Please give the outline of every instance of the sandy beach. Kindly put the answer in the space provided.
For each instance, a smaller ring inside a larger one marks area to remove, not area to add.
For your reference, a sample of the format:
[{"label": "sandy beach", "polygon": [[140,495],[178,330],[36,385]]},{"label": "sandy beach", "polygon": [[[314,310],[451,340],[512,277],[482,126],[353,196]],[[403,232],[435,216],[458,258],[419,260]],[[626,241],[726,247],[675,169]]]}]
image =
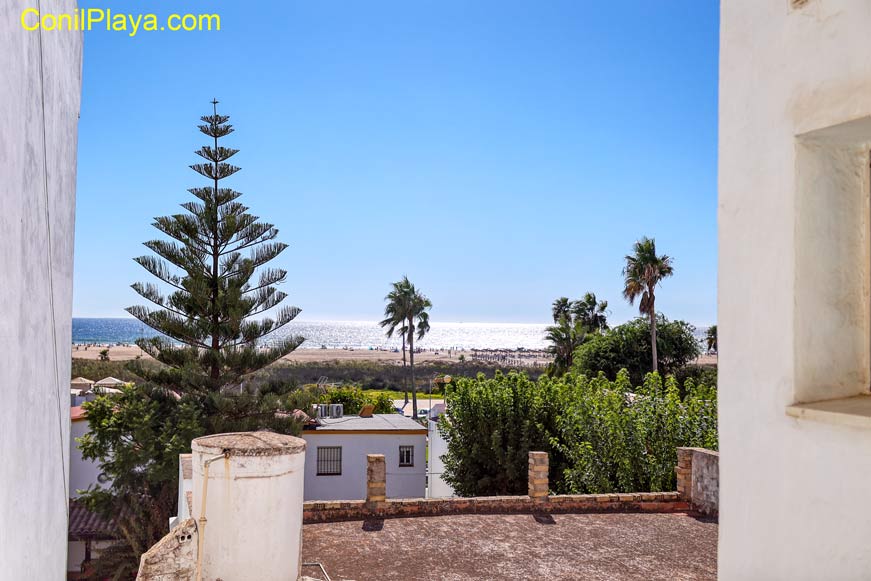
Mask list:
[{"label": "sandy beach", "polygon": [[[402,364],[402,353],[388,350],[364,349],[298,349],[284,358],[285,361],[306,363],[340,361],[369,361]],[[111,346],[101,345],[72,345],[72,358],[98,360],[103,349],[108,349],[109,360],[116,361],[132,360],[139,356],[148,357],[137,345],[115,345]],[[415,363],[421,363],[442,361],[449,362],[459,362],[459,355],[464,355],[467,361],[472,361],[473,351],[454,351],[438,350],[415,353]],[[521,365],[546,364],[550,361],[544,353],[527,353],[522,356],[520,352],[500,352],[514,360],[519,361]],[[496,357],[494,351],[487,355],[479,351],[479,357]]]},{"label": "sandy beach", "polygon": [[[402,364],[402,353],[388,350],[350,349],[298,349],[284,358],[285,361],[307,363],[341,361],[365,361]],[[79,345],[73,344],[72,349],[73,358],[95,360],[99,359],[101,350],[108,348],[111,361],[125,361],[134,359],[138,356],[149,357],[136,345],[92,346]],[[508,358],[512,366],[546,365],[551,361],[543,352],[525,352],[513,351],[488,352],[478,351],[478,358],[497,360],[501,358]],[[473,354],[471,350],[449,352],[441,349],[440,351],[423,351],[415,354],[415,363],[438,362],[458,362],[459,355],[464,355],[467,361],[473,361]],[[706,355],[699,356],[695,363],[702,365],[717,365],[717,355]]]}]

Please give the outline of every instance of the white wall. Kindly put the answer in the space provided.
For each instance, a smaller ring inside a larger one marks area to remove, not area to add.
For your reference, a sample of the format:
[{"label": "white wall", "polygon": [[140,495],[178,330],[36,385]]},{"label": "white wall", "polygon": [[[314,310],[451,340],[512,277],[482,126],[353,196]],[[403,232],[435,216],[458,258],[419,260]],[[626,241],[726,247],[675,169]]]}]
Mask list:
[{"label": "white wall", "polygon": [[[385,458],[387,477],[386,494],[388,498],[424,498],[426,490],[426,459],[425,455],[426,435],[386,434],[321,434],[303,431],[302,436],[307,443],[305,465],[304,500],[358,500],[366,498],[366,486],[367,454],[383,454]],[[317,476],[317,446],[342,446],[342,475]],[[399,446],[414,445],[414,467],[399,467]]]},{"label": "white wall", "polygon": [[[98,484],[98,477],[101,473],[98,463],[91,460],[84,460],[75,440],[85,435],[88,431],[88,419],[82,419],[71,422],[70,442],[69,447],[70,462],[69,469],[69,494],[71,499],[79,496],[77,490],[84,490],[94,484]],[[110,485],[108,482],[100,485],[104,488]]]},{"label": "white wall", "polygon": [[436,421],[428,420],[428,435],[430,468],[428,474],[431,479],[430,488],[428,492],[428,496],[434,498],[438,498],[455,496],[454,490],[448,483],[444,481],[443,476],[445,469],[444,463],[440,457],[448,452],[447,442],[438,431],[438,426]]},{"label": "white wall", "polygon": [[[69,541],[68,546],[68,554],[67,571],[76,573],[81,572],[81,566],[85,559],[86,553],[86,541]],[[112,544],[112,541],[108,541],[94,540],[91,546],[91,557],[92,561],[98,557],[101,551]]]},{"label": "white wall", "polygon": [[871,135],[871,60],[868,53],[871,5],[867,0],[808,0],[804,8],[792,10],[788,0],[729,0],[721,2],[719,169],[719,353],[720,487],[719,570],[720,579],[867,579],[871,570],[871,493],[871,431],[787,417],[785,410],[791,404],[868,393],[868,150]]},{"label": "white wall", "polygon": [[[67,532],[70,353],[77,128],[81,90],[82,33],[24,31],[20,24],[21,10],[34,4],[28,0],[5,0],[0,3],[0,209],[0,259],[3,269],[3,281],[0,285],[0,385],[6,392],[0,411],[0,545],[1,577],[12,579],[63,579],[66,571]],[[75,0],[57,0],[49,4],[54,12],[72,12],[76,7]]]}]

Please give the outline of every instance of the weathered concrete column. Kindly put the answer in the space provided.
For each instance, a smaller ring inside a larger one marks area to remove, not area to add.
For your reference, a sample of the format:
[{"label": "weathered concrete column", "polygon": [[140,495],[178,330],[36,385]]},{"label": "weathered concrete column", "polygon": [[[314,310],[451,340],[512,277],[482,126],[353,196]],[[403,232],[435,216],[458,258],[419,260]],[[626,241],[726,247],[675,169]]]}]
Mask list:
[{"label": "weathered concrete column", "polygon": [[386,465],[384,455],[378,454],[367,454],[367,474],[366,501],[368,508],[375,508],[386,500]]},{"label": "weathered concrete column", "polygon": [[534,500],[538,500],[543,501],[548,499],[549,490],[548,475],[549,466],[548,459],[548,454],[545,452],[536,452],[530,451],[528,454],[528,495]]},{"label": "weathered concrete column", "polygon": [[681,499],[688,502],[692,500],[692,465],[694,450],[693,448],[687,448],[677,447],[678,464],[675,469],[676,473],[677,489]]}]

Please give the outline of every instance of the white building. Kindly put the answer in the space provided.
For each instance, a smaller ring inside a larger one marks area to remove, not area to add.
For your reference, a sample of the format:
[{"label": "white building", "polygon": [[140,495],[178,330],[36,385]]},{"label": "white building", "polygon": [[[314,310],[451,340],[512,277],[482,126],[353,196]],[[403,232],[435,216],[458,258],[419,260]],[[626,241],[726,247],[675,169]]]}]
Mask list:
[{"label": "white building", "polygon": [[[70,513],[70,526],[68,543],[67,572],[81,572],[83,561],[97,557],[98,551],[110,543],[111,536],[104,521],[79,504],[71,504]],[[71,500],[80,497],[78,490],[85,490],[93,485],[99,484],[104,487],[110,486],[110,481],[100,483],[99,478],[102,472],[97,462],[84,459],[76,441],[87,433],[89,426],[86,413],[80,406],[70,408],[69,479],[69,492]]]},{"label": "white building", "polygon": [[[0,210],[0,255],[3,267],[3,282],[0,286],[0,353],[4,353],[0,371],[0,385],[15,397],[5,397],[0,410],[0,558],[2,579],[63,579],[66,572],[68,508],[68,462],[70,353],[77,132],[81,92],[82,32],[44,32],[23,30],[20,20],[21,12],[35,4],[28,0],[4,0],[0,5]],[[52,12],[73,13],[76,0],[58,0],[50,4]]]},{"label": "white building", "polygon": [[426,492],[426,445],[427,429],[417,422],[400,414],[374,414],[368,417],[348,416],[337,418],[320,418],[318,426],[306,426],[301,435],[307,444],[305,461],[304,500],[357,500],[366,498],[367,454],[384,454],[387,472],[387,498],[423,498]]},{"label": "white building", "polygon": [[70,497],[75,498],[79,496],[78,491],[86,489],[95,484],[99,483],[98,479],[101,471],[98,463],[92,460],[85,460],[76,440],[84,436],[88,431],[88,422],[86,413],[80,406],[70,408],[70,432],[69,455],[70,459],[69,486]]},{"label": "white building", "polygon": [[428,426],[429,462],[427,474],[429,486],[427,492],[427,497],[432,498],[455,497],[455,493],[451,485],[447,483],[444,479],[445,466],[442,458],[448,451],[447,443],[438,430],[438,420],[428,419]]},{"label": "white building", "polygon": [[750,579],[868,579],[871,574],[871,396],[871,318],[869,312],[871,265],[869,194],[871,137],[871,57],[868,50],[871,4],[866,0],[724,0],[721,4],[719,135],[719,337],[720,491],[719,576],[725,580]]}]

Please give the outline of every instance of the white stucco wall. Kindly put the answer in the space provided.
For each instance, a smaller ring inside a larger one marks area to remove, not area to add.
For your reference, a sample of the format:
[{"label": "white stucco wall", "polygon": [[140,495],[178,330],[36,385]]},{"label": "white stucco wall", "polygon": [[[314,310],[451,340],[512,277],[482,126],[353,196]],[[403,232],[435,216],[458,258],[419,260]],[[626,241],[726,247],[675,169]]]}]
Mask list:
[{"label": "white stucco wall", "polygon": [[434,498],[438,498],[455,496],[454,490],[443,478],[445,467],[441,457],[447,453],[448,449],[446,440],[442,437],[438,430],[438,423],[429,419],[428,424],[429,462],[428,476],[431,478],[430,488],[428,491],[428,497]]},{"label": "white stucco wall", "polygon": [[[424,498],[426,490],[426,462],[425,457],[426,435],[348,433],[344,434],[320,434],[303,431],[302,438],[307,441],[305,467],[304,500],[358,500],[366,498],[366,486],[367,454],[384,454],[387,475],[386,492],[387,498]],[[342,446],[342,475],[317,476],[317,446]],[[414,445],[414,467],[399,467],[399,446]]]},{"label": "white stucco wall", "polygon": [[[78,490],[84,490],[92,485],[99,484],[98,478],[101,473],[99,464],[91,460],[82,459],[82,454],[78,447],[77,439],[85,435],[88,431],[88,419],[80,419],[71,422],[69,450],[70,459],[69,470],[69,479],[70,483],[69,490],[70,498],[79,497]],[[108,482],[99,485],[104,487],[110,486]]]},{"label": "white stucco wall", "polygon": [[[6,395],[0,410],[0,559],[3,579],[63,579],[66,573],[68,478],[69,398],[73,252],[77,130],[81,90],[82,35],[78,33],[36,33],[21,29],[20,12],[34,3],[27,0],[0,1],[0,209],[0,252],[4,276],[0,289],[0,384]],[[72,12],[76,7],[75,0],[55,0],[51,10]]]},{"label": "white stucco wall", "polygon": [[808,0],[801,9],[791,9],[788,0],[727,0],[721,1],[719,163],[719,367],[720,487],[719,569],[720,579],[867,579],[871,571],[871,494],[871,431],[787,417],[787,405],[867,393],[869,380],[868,253],[868,151],[871,138],[871,62],[867,48],[871,19],[871,4],[865,0]]}]

